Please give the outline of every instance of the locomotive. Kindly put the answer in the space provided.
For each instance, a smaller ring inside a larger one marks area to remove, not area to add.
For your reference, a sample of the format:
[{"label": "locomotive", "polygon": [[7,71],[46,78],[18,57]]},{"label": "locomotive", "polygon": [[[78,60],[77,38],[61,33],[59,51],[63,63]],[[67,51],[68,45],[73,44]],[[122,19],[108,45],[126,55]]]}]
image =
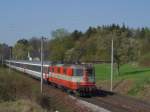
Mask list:
[{"label": "locomotive", "polygon": [[[91,64],[54,64],[50,62],[44,62],[43,65],[43,80],[56,87],[63,88],[63,89],[75,94],[82,96],[85,96],[95,94],[96,89],[95,78],[95,70],[93,65]],[[40,62],[30,61],[12,60],[6,60],[6,66],[12,68],[30,75],[35,78],[40,79],[41,77],[41,64]]]}]

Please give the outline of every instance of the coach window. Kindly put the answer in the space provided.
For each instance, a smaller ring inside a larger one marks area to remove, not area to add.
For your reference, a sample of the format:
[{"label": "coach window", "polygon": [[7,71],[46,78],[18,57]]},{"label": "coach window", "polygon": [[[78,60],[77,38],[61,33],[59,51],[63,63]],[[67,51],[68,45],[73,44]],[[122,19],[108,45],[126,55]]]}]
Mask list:
[{"label": "coach window", "polygon": [[20,64],[18,63],[15,64],[17,65],[15,66],[20,67]]},{"label": "coach window", "polygon": [[41,66],[35,66],[36,70],[39,72],[41,72]]},{"label": "coach window", "polygon": [[14,66],[16,66],[16,63],[13,63]]}]

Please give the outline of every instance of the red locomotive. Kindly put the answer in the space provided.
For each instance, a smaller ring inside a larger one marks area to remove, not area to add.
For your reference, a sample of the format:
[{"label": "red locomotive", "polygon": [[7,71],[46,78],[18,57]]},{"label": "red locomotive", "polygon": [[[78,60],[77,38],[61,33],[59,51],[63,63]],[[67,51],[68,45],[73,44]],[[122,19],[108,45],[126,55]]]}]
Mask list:
[{"label": "red locomotive", "polygon": [[56,84],[56,85],[66,89],[68,89],[75,93],[79,93],[81,96],[88,95],[92,94],[95,90],[95,74],[94,67],[90,64],[74,65],[70,65],[58,64],[56,65],[50,66],[50,70],[48,79],[47,80],[51,83]]}]

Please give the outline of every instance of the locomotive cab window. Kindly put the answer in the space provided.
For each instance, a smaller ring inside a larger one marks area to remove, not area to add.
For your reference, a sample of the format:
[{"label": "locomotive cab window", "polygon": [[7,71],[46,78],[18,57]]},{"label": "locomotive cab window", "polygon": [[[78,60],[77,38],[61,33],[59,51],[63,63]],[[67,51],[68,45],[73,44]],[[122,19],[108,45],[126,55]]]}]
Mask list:
[{"label": "locomotive cab window", "polygon": [[87,68],[89,69],[86,69],[88,75],[91,76],[95,73],[94,72],[92,68]]},{"label": "locomotive cab window", "polygon": [[82,76],[83,74],[83,69],[75,69],[74,71],[74,75],[77,76]]}]

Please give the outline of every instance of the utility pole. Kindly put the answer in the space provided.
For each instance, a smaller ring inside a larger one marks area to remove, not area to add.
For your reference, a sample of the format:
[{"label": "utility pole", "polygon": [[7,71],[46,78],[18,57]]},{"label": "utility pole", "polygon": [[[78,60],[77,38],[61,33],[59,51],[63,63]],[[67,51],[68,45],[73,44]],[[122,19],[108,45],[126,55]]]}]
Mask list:
[{"label": "utility pole", "polygon": [[42,36],[41,41],[41,94],[43,91],[43,42],[44,38]]},{"label": "utility pole", "polygon": [[48,39],[43,37],[41,39],[41,94],[43,91],[43,46],[44,40]]},{"label": "utility pole", "polygon": [[12,47],[9,47],[9,73],[10,71],[10,62],[12,54]]},{"label": "utility pole", "polygon": [[2,67],[4,62],[3,61],[3,53],[2,56]]},{"label": "utility pole", "polygon": [[4,64],[4,53],[5,55],[4,50],[4,46],[2,44],[2,67]]},{"label": "utility pole", "polygon": [[114,55],[113,46],[114,48],[113,43],[113,39],[112,37],[111,50],[111,84],[110,91],[113,91],[113,64],[114,60],[113,62]]}]

